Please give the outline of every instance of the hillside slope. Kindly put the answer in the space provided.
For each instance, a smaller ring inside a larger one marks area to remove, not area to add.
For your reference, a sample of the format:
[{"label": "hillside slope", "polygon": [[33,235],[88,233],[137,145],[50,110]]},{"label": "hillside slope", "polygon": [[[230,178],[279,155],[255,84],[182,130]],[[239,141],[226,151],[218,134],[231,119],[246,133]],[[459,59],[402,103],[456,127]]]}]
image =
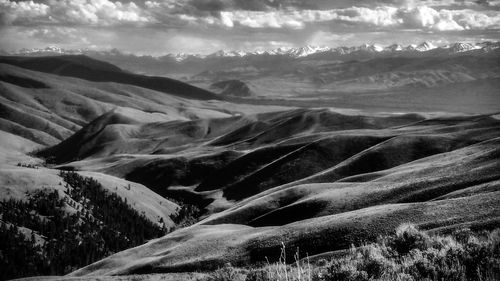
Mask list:
[{"label": "hillside slope", "polygon": [[179,205],[164,198],[143,185],[101,173],[93,172],[83,172],[65,175],[58,170],[46,166],[43,160],[29,155],[32,150],[41,148],[40,144],[0,130],[0,231],[3,238],[0,261],[2,269],[0,275],[2,279],[31,275],[62,275],[118,251],[142,244],[148,240],[163,235],[176,226],[173,219],[179,211]]},{"label": "hillside slope", "polygon": [[0,64],[0,129],[44,145],[53,145],[69,137],[83,126],[105,113],[113,110],[124,115],[135,122],[144,123],[175,120],[186,120],[206,118],[227,117],[236,114],[241,114],[279,110],[281,107],[248,106],[233,104],[221,101],[205,101],[183,98],[135,86],[110,82],[92,82],[80,79],[33,71],[7,64]]},{"label": "hillside slope", "polygon": [[[296,248],[309,255],[330,255],[389,233],[402,222],[413,222],[422,229],[440,232],[466,227],[478,230],[500,227],[500,123],[497,93],[490,90],[498,84],[498,62],[478,59],[461,56],[459,60],[434,59],[434,67],[466,73],[467,77],[438,71],[421,74],[434,83],[420,93],[421,86],[398,88],[400,92],[346,92],[324,101],[320,92],[312,95],[311,100],[320,103],[321,108],[307,107],[307,96],[296,101],[302,108],[283,107],[289,100],[267,100],[280,106],[238,104],[219,100],[195,100],[124,83],[110,82],[115,76],[99,82],[61,75],[86,72],[93,68],[100,72],[128,74],[111,65],[82,57],[10,59],[22,67],[0,62],[0,195],[2,199],[17,199],[11,206],[23,206],[21,201],[36,209],[47,197],[54,207],[37,211],[42,216],[57,218],[61,212],[74,215],[70,220],[87,222],[113,248],[77,263],[81,268],[70,276],[89,276],[213,270],[228,263],[239,267],[278,260],[283,243],[289,250],[287,260],[292,260]],[[426,65],[433,65],[423,58],[402,58],[409,61],[400,66],[401,59],[385,59],[327,65],[328,75],[373,85],[393,78],[398,81],[422,78],[407,75],[419,70],[419,59]],[[18,229],[30,231],[25,222],[38,218],[23,209],[1,204],[11,223],[20,223]],[[53,238],[43,227],[36,227],[32,243]],[[370,112],[324,107],[330,100],[339,106],[363,108],[370,105]],[[86,224],[74,223],[75,241],[92,232],[79,227]],[[59,249],[65,251],[59,259],[63,264],[71,248],[50,246],[46,250]],[[377,69],[400,74],[371,77]],[[393,113],[401,109],[418,108],[414,113]],[[474,114],[439,112],[447,108]],[[48,73],[22,68],[33,67],[30,62]],[[450,80],[446,83],[436,82],[435,78]],[[133,248],[108,256],[126,247]],[[392,109],[374,112],[379,107]],[[357,81],[356,73],[365,75]],[[324,80],[330,86],[337,82]],[[449,91],[460,86],[460,92]],[[44,225],[44,219],[33,226]],[[491,70],[483,77],[485,68]]]},{"label": "hillside slope", "polygon": [[6,56],[0,57],[0,63],[9,64],[36,71],[79,78],[91,81],[100,82],[113,82],[132,85],[150,89],[185,98],[201,100],[221,99],[210,92],[190,85],[176,80],[164,77],[146,76],[127,72],[109,63],[104,62],[82,55],[73,56],[69,55],[67,56],[39,57],[20,57]]},{"label": "hillside slope", "polygon": [[[0,141],[2,145],[0,149],[0,199],[5,200],[10,199],[25,200],[29,194],[41,189],[56,190],[62,194],[65,192],[65,187],[61,184],[63,180],[59,175],[58,170],[45,167],[41,159],[28,155],[32,150],[41,148],[41,145],[15,135],[0,130]],[[95,178],[107,190],[118,195],[122,198],[127,200],[138,212],[143,213],[153,222],[156,223],[162,218],[167,224],[167,226],[173,226],[170,215],[176,212],[178,206],[155,193],[143,185],[125,180],[105,174],[93,172],[82,172],[80,175]]]},{"label": "hillside slope", "polygon": [[[393,114],[347,115],[325,109],[302,109],[246,116],[185,122],[178,121],[150,124],[132,124],[110,112],[81,130],[77,136],[42,152],[45,157],[53,156],[60,168],[100,172],[142,183],[160,194],[196,205],[204,210],[200,222],[142,246],[122,252],[75,272],[74,275],[97,275],[211,270],[230,262],[235,265],[246,265],[278,258],[282,241],[290,248],[298,247],[311,255],[346,249],[350,244],[373,240],[379,235],[388,233],[402,222],[412,221],[424,229],[437,230],[468,226],[479,229],[495,227],[500,223],[499,195],[500,167],[500,122],[496,115],[446,116],[426,116],[414,114]],[[80,147],[72,153],[68,147]],[[337,237],[334,241],[325,237]]]}]

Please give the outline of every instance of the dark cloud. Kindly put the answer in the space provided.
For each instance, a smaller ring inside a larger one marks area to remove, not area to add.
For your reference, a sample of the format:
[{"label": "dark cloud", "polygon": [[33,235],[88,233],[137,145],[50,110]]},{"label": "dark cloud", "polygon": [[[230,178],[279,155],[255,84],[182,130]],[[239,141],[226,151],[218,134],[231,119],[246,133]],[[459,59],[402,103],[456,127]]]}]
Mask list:
[{"label": "dark cloud", "polygon": [[265,11],[271,9],[286,9],[290,8],[309,9],[315,9],[319,7],[312,2],[314,1],[298,0],[192,0],[187,3],[187,8],[192,7],[199,11],[205,12],[216,13],[221,11],[236,10],[261,11]]},{"label": "dark cloud", "polygon": [[489,6],[490,4],[491,3],[487,0],[478,0],[474,2],[478,4],[478,5]]},{"label": "dark cloud", "polygon": [[229,1],[217,0],[196,0],[188,3],[197,9],[203,11],[219,11],[227,9],[230,5],[229,6]]}]

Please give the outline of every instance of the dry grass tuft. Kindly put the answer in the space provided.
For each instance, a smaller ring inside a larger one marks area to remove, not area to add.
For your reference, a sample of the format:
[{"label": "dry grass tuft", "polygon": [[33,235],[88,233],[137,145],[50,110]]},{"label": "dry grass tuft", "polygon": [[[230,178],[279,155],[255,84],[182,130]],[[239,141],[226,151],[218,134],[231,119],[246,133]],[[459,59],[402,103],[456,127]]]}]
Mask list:
[{"label": "dry grass tuft", "polygon": [[[342,258],[319,264],[311,264],[307,258],[305,262],[300,261],[298,248],[294,256],[294,261],[286,261],[286,245],[282,244],[280,259],[274,263],[268,263],[264,267],[247,270],[244,279],[235,279],[238,271],[230,266],[214,272],[210,280],[215,281],[237,280],[256,281],[355,281],[382,280],[407,281],[421,280],[438,281],[472,280],[483,281],[500,280],[500,228],[489,232],[475,233],[467,229],[457,231],[449,236],[430,235],[411,224],[403,224],[397,228],[393,235],[381,237],[378,242],[357,247],[352,246],[348,254]],[[243,278],[242,273],[237,278]]]}]

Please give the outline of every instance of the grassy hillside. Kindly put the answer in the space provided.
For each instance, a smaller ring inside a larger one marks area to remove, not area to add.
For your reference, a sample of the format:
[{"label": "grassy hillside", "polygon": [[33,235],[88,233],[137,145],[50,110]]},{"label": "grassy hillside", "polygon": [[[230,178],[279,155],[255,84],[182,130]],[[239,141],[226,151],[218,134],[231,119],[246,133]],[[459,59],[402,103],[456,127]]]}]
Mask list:
[{"label": "grassy hillside", "polygon": [[[418,230],[413,224],[402,224],[390,235],[379,237],[378,242],[362,245],[357,248],[353,245],[349,250],[338,254],[336,258],[330,260],[313,257],[301,257],[299,249],[291,249],[283,245],[281,251],[281,256],[278,262],[255,268],[236,268],[228,265],[215,271],[205,280],[222,281],[234,280],[287,281],[303,280],[307,281],[318,280],[328,281],[341,280],[383,280],[387,281],[408,280],[483,280],[493,281],[500,278],[500,269],[498,265],[500,257],[498,245],[500,236],[499,229],[479,233],[475,233],[468,229],[463,229],[447,235],[430,235],[424,231]],[[293,261],[287,260],[286,252],[294,252]]]},{"label": "grassy hillside", "polygon": [[[105,116],[81,130],[78,135],[41,153],[45,156],[53,155],[63,168],[107,173],[145,184],[156,192],[197,206],[203,210],[200,222],[139,247],[122,252],[77,271],[74,275],[100,275],[203,270],[214,270],[227,262],[240,266],[278,259],[281,242],[292,248],[297,247],[313,256],[347,249],[350,245],[374,240],[380,235],[385,235],[401,223],[411,221],[423,229],[437,231],[468,226],[477,229],[486,229],[498,226],[500,220],[498,207],[500,171],[500,121],[493,115],[451,116],[427,117],[415,114],[399,115],[348,115],[322,109],[310,110],[303,109],[250,116],[198,121],[157,123],[153,126],[146,124],[130,124],[115,114]],[[70,155],[81,155],[83,159],[66,163],[79,157]],[[70,152],[69,147],[82,148]],[[331,241],[324,237],[337,237]]]},{"label": "grassy hillside", "polygon": [[[73,266],[85,266],[73,272],[71,276],[99,276],[202,271],[213,271],[228,264],[240,267],[253,267],[282,260],[281,248],[296,249],[313,257],[331,258],[345,252],[352,246],[376,241],[379,236],[390,235],[399,224],[410,222],[428,233],[448,233],[458,229],[489,230],[500,227],[500,118],[495,111],[485,114],[424,113],[428,108],[415,113],[366,112],[328,108],[295,108],[227,103],[223,101],[187,99],[132,85],[112,82],[96,82],[35,71],[0,63],[1,88],[0,139],[4,145],[0,149],[0,198],[14,200],[20,206],[44,189],[72,203],[51,204],[79,226],[80,220],[92,224],[92,228],[123,247],[113,247]],[[3,230],[15,232],[17,246],[24,249],[53,236],[44,234],[45,228],[17,221],[6,221]],[[57,73],[81,67],[86,58],[74,57],[68,61],[48,63],[46,71]],[[121,72],[110,65],[93,60],[83,66],[101,71]],[[148,225],[170,231],[167,235],[145,235]],[[414,92],[407,91],[398,98],[412,104]],[[351,272],[365,271],[362,263],[335,264],[357,268]],[[477,112],[497,106],[480,95],[477,100],[488,105]],[[32,241],[17,239],[35,229]],[[370,101],[364,95],[355,95],[344,99]],[[446,103],[453,107],[455,101],[439,96]],[[294,252],[287,252],[286,261],[293,261]],[[132,211],[123,219],[125,206]],[[386,68],[397,67],[392,61]],[[433,103],[416,97],[416,101]],[[34,214],[40,211],[32,204]],[[388,98],[386,105],[396,100]],[[381,103],[385,96],[377,96]]]},{"label": "grassy hillside", "polygon": [[[82,55],[70,56],[34,57],[18,57],[6,56],[0,57],[0,63],[9,64],[36,71],[55,74],[65,76],[75,77],[91,81],[100,82],[113,82],[133,85],[158,91],[185,98],[201,100],[219,99],[218,96],[210,92],[190,85],[176,80],[163,77],[146,76],[131,73],[123,70],[109,63],[104,62]],[[29,85],[25,81],[24,85]]]},{"label": "grassy hillside", "polygon": [[263,112],[280,110],[280,107],[250,106],[238,105],[220,101],[207,101],[185,98],[131,85],[111,82],[114,80],[104,80],[98,83],[80,79],[33,71],[0,62],[0,129],[23,137],[44,145],[54,145],[67,138],[93,120],[107,112],[114,111],[123,115],[135,122],[146,123],[175,120],[185,120],[228,117],[237,114]]},{"label": "grassy hillside", "polygon": [[[81,173],[81,179],[86,179],[84,185],[73,183],[71,187],[58,171],[47,167],[42,159],[32,157],[28,153],[42,146],[24,138],[1,131],[0,136],[0,207],[0,230],[3,242],[0,246],[2,253],[0,279],[43,274],[64,274],[118,251],[143,243],[145,240],[160,236],[174,227],[172,219],[178,211],[178,205],[164,198],[142,185],[104,174],[92,172]],[[73,191],[77,190],[98,191],[91,201],[87,198],[94,193],[79,195]],[[125,221],[141,230],[131,232]],[[119,230],[120,227],[127,227],[127,231]],[[105,208],[112,208],[116,213],[111,212]],[[118,216],[116,211],[127,218]]]}]

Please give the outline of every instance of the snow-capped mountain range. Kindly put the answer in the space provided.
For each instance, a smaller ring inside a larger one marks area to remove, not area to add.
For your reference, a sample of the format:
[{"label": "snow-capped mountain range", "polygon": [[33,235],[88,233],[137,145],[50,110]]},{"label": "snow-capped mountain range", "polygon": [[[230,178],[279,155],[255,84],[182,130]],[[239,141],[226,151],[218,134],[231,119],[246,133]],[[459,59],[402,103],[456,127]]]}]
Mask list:
[{"label": "snow-capped mountain range", "polygon": [[[330,53],[340,55],[346,55],[358,52],[379,53],[383,54],[403,52],[426,52],[434,50],[439,50],[448,51],[448,53],[458,53],[476,50],[480,50],[489,51],[500,48],[500,42],[485,42],[473,44],[471,43],[457,43],[441,46],[437,46],[429,42],[424,42],[418,45],[414,44],[405,46],[398,44],[384,46],[377,44],[364,44],[359,46],[349,47],[334,47],[336,48],[306,45],[308,46],[295,48],[289,47],[281,47],[273,50],[245,51],[238,50],[236,51],[229,51],[221,50],[208,55],[181,53],[164,55],[155,58],[165,58],[174,60],[180,62],[190,58],[198,59],[215,58],[233,58],[264,55],[279,56],[288,56],[294,58],[302,58],[317,54],[326,53]],[[115,49],[104,51],[99,51],[88,49],[74,49],[68,50],[54,46],[50,46],[45,48],[22,49],[8,54],[13,55],[38,56],[38,55],[79,54],[121,55],[135,56],[132,54],[128,54]]]}]

